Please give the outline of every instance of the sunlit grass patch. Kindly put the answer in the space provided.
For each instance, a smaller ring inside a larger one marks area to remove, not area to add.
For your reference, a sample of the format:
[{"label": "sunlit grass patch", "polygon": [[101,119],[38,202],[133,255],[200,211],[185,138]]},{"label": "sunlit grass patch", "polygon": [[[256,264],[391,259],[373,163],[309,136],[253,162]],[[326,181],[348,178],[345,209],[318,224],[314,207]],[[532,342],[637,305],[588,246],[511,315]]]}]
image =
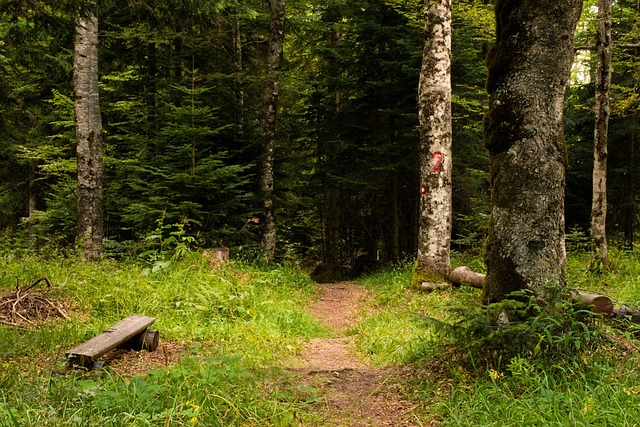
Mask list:
[{"label": "sunlit grass patch", "polygon": [[[303,340],[326,332],[304,309],[314,294],[313,283],[308,276],[294,267],[259,267],[235,263],[215,270],[196,262],[173,263],[167,268],[153,272],[138,263],[108,261],[86,264],[60,258],[48,259],[27,255],[19,259],[8,257],[1,259],[0,290],[14,288],[16,277],[26,284],[46,275],[52,283],[55,295],[73,301],[73,309],[68,312],[70,318],[22,329],[0,325],[0,425],[67,426],[86,425],[127,426],[168,425],[292,425],[311,397],[310,390],[302,390],[280,368],[300,350]],[[59,374],[66,350],[94,336],[133,312],[155,317],[154,327],[160,331],[161,349],[163,340],[182,343],[187,352],[168,362],[165,367],[142,375],[128,372],[126,377],[111,369],[104,374]]]}]

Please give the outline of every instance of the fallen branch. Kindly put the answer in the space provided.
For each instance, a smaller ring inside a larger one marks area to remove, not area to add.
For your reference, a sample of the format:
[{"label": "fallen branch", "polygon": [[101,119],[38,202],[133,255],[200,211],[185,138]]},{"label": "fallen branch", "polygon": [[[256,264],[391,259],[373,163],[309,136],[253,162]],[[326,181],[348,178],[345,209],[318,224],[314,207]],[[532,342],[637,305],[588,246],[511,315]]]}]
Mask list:
[{"label": "fallen branch", "polygon": [[614,308],[611,314],[612,318],[622,319],[623,318],[628,318],[633,323],[640,323],[640,310],[633,309],[625,307],[619,308]]},{"label": "fallen branch", "polygon": [[69,319],[62,307],[41,295],[41,291],[32,289],[37,285],[42,282],[46,283],[46,289],[50,289],[52,285],[48,277],[44,277],[21,289],[18,283],[15,291],[4,295],[0,295],[0,323],[11,326],[17,326],[22,327],[26,324],[32,325],[40,321],[45,321],[52,317],[61,317]]},{"label": "fallen branch", "polygon": [[474,272],[470,268],[465,266],[455,268],[449,275],[448,278],[451,283],[458,286],[461,285],[467,285],[479,289],[483,289],[485,278],[485,274]]},{"label": "fallen branch", "polygon": [[[605,296],[580,292],[575,292],[573,298],[577,301],[586,304],[593,313],[612,315],[613,310],[613,303],[611,299]],[[453,270],[449,276],[449,281],[454,285],[466,285],[481,289],[483,288],[486,275],[480,273],[474,272],[469,268],[464,265]]]},{"label": "fallen branch", "polygon": [[436,290],[442,290],[450,288],[452,286],[448,283],[438,283],[426,282],[422,282],[421,287],[421,289],[428,292],[432,292]]}]

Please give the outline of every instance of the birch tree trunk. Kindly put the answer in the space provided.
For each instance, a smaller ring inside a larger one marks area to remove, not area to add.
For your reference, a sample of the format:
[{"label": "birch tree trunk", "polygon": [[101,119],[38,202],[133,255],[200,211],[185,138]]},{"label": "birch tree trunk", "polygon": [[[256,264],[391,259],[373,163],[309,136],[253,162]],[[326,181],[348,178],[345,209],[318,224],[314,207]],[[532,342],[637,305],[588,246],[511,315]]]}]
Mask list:
[{"label": "birch tree trunk", "polygon": [[273,200],[274,179],[273,175],[274,151],[276,128],[276,116],[279,88],[279,72],[281,67],[283,55],[285,7],[285,0],[270,0],[270,24],[267,59],[265,82],[263,90],[260,118],[260,134],[262,141],[262,157],[260,163],[260,188],[263,210],[263,223],[262,246],[269,261],[274,259],[276,248],[276,227]]},{"label": "birch tree trunk", "polygon": [[487,87],[490,97],[489,110],[485,119],[485,143],[490,153],[492,212],[485,259],[487,270],[484,292],[484,302],[499,301],[510,293],[530,286],[534,290],[541,285],[553,282],[564,284],[566,279],[566,257],[564,235],[564,193],[566,162],[566,154],[563,131],[563,102],[574,54],[573,41],[575,28],[582,9],[582,0],[498,0],[496,4],[497,41],[488,58],[489,73]]},{"label": "birch tree trunk", "polygon": [[421,194],[417,259],[413,280],[417,284],[444,280],[450,270],[450,244],[452,221],[452,160],[451,152],[452,136],[451,113],[451,43],[452,25],[450,0],[426,0],[424,12],[425,20],[425,40],[419,84],[418,104],[420,128],[420,190]]},{"label": "birch tree trunk", "polygon": [[102,128],[98,87],[98,22],[96,1],[88,0],[78,11],[76,18],[76,35],[74,45],[74,99],[77,147],[77,178],[78,240],[82,247],[84,258],[88,260],[98,259],[102,256],[103,242],[103,175]]},{"label": "birch tree trunk", "polygon": [[607,249],[606,224],[607,206],[607,167],[608,145],[608,126],[610,113],[609,100],[611,81],[611,57],[612,53],[611,36],[611,0],[598,0],[598,26],[596,47],[597,51],[597,61],[595,91],[594,163],[593,170],[593,192],[590,235],[594,254],[594,261],[599,262],[605,266],[609,265]]}]

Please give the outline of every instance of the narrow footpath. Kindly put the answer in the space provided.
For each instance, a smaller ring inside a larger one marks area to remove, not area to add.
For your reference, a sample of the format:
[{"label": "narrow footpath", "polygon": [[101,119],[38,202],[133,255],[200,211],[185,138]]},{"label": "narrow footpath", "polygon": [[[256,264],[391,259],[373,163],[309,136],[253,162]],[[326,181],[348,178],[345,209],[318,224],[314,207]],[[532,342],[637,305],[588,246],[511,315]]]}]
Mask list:
[{"label": "narrow footpath", "polygon": [[356,313],[359,306],[371,296],[363,286],[347,283],[319,284],[320,298],[309,308],[312,315],[319,321],[330,327],[335,332],[331,338],[320,338],[311,340],[300,360],[300,365],[295,370],[302,373],[304,385],[312,387],[317,390],[323,403],[318,405],[326,426],[336,427],[393,426],[424,426],[410,414],[416,405],[404,397],[401,388],[396,379],[400,374],[390,367],[370,367],[356,355],[354,345],[356,337],[347,335],[352,327],[357,323]]}]

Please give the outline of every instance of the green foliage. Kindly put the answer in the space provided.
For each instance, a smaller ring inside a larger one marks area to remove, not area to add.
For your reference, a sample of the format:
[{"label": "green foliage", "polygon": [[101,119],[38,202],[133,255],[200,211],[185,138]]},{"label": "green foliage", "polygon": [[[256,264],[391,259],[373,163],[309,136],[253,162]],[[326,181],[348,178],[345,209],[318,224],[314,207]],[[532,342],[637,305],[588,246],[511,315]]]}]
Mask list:
[{"label": "green foliage", "polygon": [[[177,425],[290,425],[305,414],[316,398],[313,390],[298,386],[292,376],[282,374],[279,368],[300,349],[302,339],[327,333],[302,310],[313,294],[309,278],[295,268],[261,268],[238,264],[212,271],[200,260],[176,260],[164,269],[153,272],[133,262],[79,264],[67,258],[45,259],[33,256],[16,256],[6,251],[0,259],[0,292],[15,289],[17,276],[22,284],[47,275],[54,287],[48,298],[66,301],[71,319],[52,322],[22,330],[0,324],[0,425],[69,426],[73,425],[148,426]],[[164,367],[127,379],[110,370],[97,374],[56,374],[61,368],[60,359],[66,350],[98,333],[133,312],[154,316],[161,335],[160,353],[165,342],[184,347],[186,352],[177,365],[175,359],[167,360]]]},{"label": "green foliage", "polygon": [[460,357],[460,363],[467,368],[481,367],[498,371],[504,371],[507,363],[515,357],[522,357],[551,365],[557,362],[577,359],[601,343],[599,334],[598,317],[573,300],[571,290],[556,284],[550,284],[533,291],[519,292],[500,302],[484,307],[471,308],[467,307],[456,310],[455,322],[450,324],[437,323],[435,327],[442,334],[443,342],[450,341],[448,352],[452,352]]},{"label": "green foliage", "polygon": [[480,378],[461,379],[439,405],[437,410],[445,426],[465,426],[470,424],[480,426],[496,425],[496,421],[505,426],[533,425],[558,426],[573,425],[577,426],[606,425],[632,426],[637,422],[635,404],[638,398],[637,375],[628,361],[618,361],[601,353],[583,361],[572,361],[556,365],[552,368],[540,366],[525,359],[516,357],[507,364],[509,375],[504,375],[496,371],[486,371]]}]

